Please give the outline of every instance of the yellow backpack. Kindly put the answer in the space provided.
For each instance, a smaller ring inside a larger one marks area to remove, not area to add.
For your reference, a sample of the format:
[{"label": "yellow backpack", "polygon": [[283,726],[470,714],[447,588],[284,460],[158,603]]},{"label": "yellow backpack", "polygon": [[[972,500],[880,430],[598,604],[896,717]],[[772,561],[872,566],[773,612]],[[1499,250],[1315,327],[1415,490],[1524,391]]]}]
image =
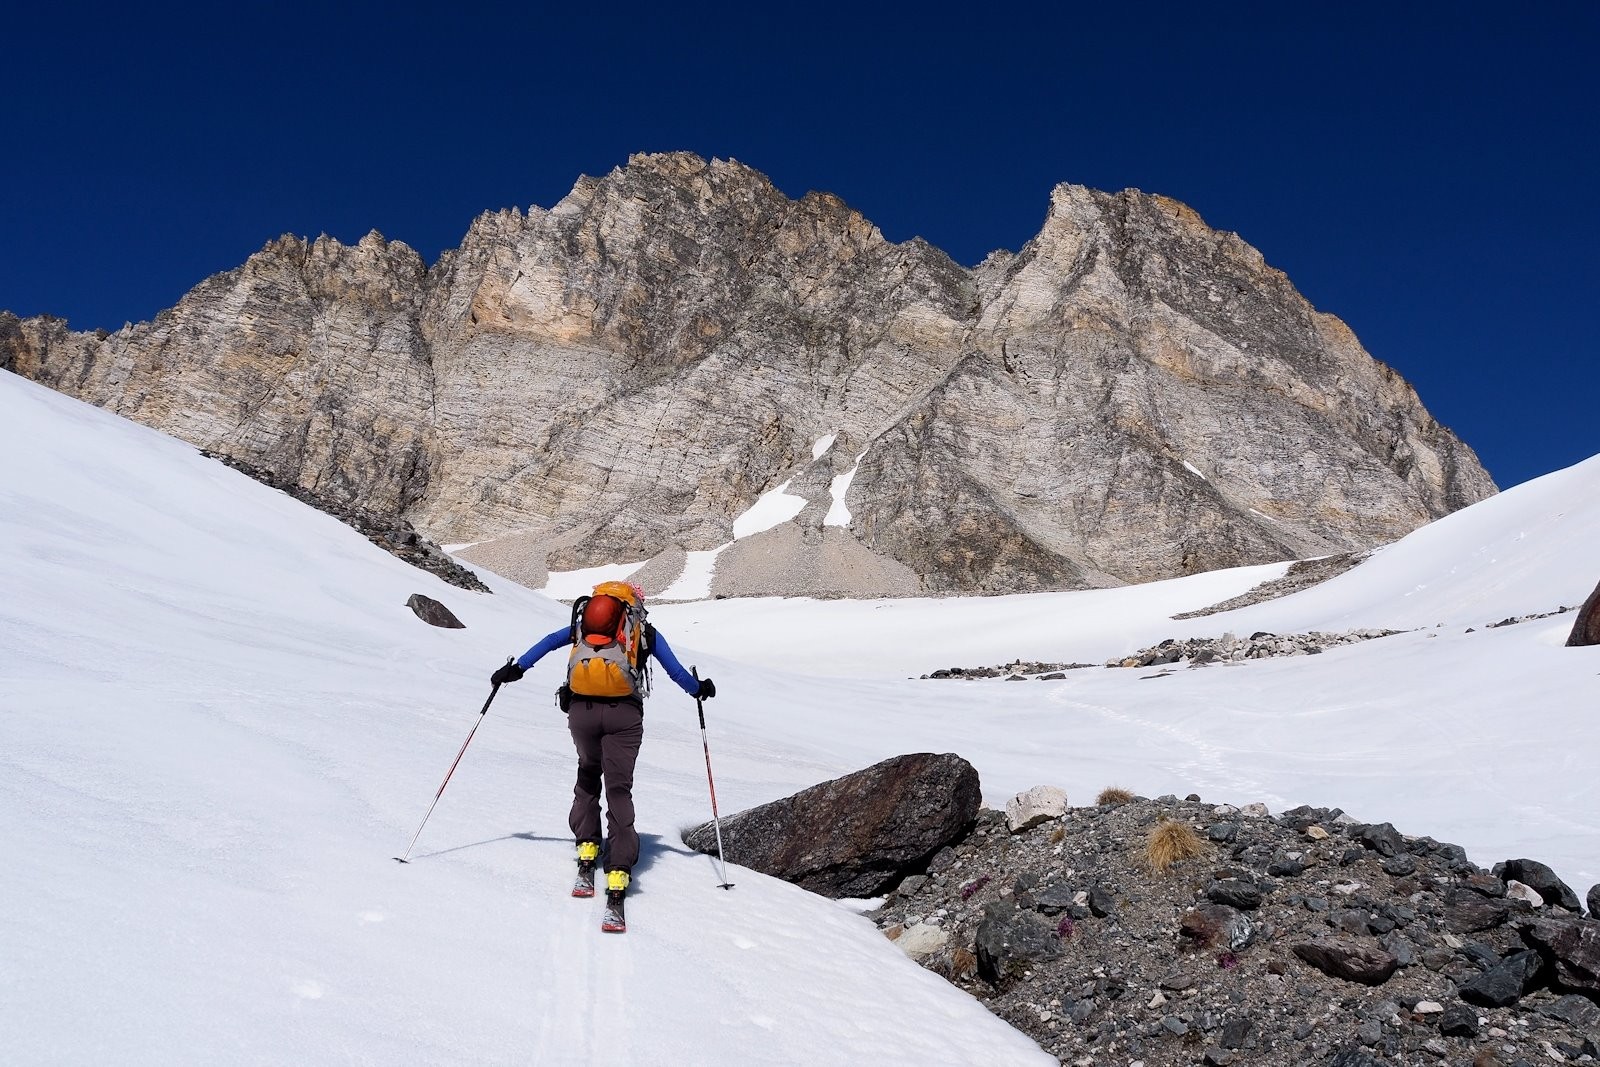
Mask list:
[{"label": "yellow backpack", "polygon": [[572,626],[573,646],[568,665],[567,688],[578,697],[609,699],[646,696],[649,690],[648,658],[650,629],[642,599],[633,587],[623,582],[604,582],[594,587],[592,594],[579,598],[573,605]]}]

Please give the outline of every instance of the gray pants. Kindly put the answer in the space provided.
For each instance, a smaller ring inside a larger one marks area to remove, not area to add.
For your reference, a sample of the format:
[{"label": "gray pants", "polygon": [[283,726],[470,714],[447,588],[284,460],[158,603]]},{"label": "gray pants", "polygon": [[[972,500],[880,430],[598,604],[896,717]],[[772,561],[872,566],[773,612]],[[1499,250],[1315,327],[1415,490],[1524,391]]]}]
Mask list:
[{"label": "gray pants", "polygon": [[639,848],[632,792],[634,768],[643,736],[643,707],[634,701],[593,701],[574,696],[568,713],[569,727],[579,759],[569,824],[576,841],[600,841],[600,797],[603,779],[606,806],[608,851],[606,869],[631,870],[638,860]]}]

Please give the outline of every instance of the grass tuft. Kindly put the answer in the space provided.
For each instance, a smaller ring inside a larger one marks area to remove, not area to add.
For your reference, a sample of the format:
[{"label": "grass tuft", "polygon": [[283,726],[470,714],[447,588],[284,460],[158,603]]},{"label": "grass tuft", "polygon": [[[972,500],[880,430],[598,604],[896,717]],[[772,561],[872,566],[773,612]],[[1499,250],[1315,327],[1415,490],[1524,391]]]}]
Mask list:
[{"label": "grass tuft", "polygon": [[1162,874],[1176,864],[1203,855],[1204,846],[1197,833],[1188,824],[1167,818],[1150,831],[1146,845],[1146,861],[1151,870]]},{"label": "grass tuft", "polygon": [[1116,786],[1108,786],[1099,793],[1096,800],[1096,804],[1102,806],[1114,806],[1127,803],[1135,799],[1135,795],[1129,790]]}]

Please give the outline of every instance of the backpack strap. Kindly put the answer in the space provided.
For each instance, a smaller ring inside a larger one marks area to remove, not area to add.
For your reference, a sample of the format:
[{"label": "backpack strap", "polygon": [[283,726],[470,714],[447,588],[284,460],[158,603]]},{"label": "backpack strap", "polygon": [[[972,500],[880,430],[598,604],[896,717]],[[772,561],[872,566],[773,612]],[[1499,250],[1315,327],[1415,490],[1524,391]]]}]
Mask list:
[{"label": "backpack strap", "polygon": [[583,611],[592,597],[586,594],[579,597],[574,601],[571,618],[570,629],[571,643],[576,645],[582,641],[581,626]]}]

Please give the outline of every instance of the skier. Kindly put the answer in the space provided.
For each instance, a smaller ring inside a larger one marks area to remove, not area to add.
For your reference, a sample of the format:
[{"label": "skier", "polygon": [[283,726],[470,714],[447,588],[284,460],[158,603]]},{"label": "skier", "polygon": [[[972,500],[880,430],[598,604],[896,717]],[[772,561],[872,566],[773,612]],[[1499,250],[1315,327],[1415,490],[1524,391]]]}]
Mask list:
[{"label": "skier", "polygon": [[613,933],[625,930],[623,902],[639,852],[632,792],[634,768],[643,735],[643,701],[649,690],[648,658],[653,655],[685,693],[702,700],[716,696],[716,688],[710,678],[698,679],[682,666],[664,637],[647,621],[642,590],[631,583],[605,582],[574,604],[571,624],[544,637],[515,661],[495,670],[490,681],[497,685],[517,681],[545,655],[571,644],[566,681],[558,691],[558,701],[568,715],[569,727],[579,758],[569,823],[577,844],[578,876],[571,895],[593,897],[595,864],[600,852],[600,795],[603,781],[606,804],[606,862],[607,909],[602,928]]}]

